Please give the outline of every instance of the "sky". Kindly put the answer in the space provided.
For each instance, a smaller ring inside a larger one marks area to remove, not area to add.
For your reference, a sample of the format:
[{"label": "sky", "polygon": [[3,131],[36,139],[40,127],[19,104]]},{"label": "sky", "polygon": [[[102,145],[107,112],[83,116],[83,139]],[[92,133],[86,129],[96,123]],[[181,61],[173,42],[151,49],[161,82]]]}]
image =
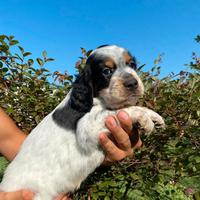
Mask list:
[{"label": "sky", "polygon": [[27,51],[32,52],[32,57],[40,57],[43,50],[48,51],[48,56],[56,60],[46,66],[52,72],[57,70],[61,72],[66,71],[71,74],[76,73],[75,68],[75,64],[81,54],[80,47],[84,47],[87,50],[93,49],[104,44],[115,44],[127,48],[137,59],[139,65],[146,64],[144,70],[148,70],[154,66],[153,62],[159,54],[163,54],[161,66],[161,75],[165,76],[172,72],[176,73],[185,68],[184,64],[190,63],[192,52],[200,53],[200,45],[196,43],[194,39],[200,32],[200,0],[94,0],[92,1],[86,0],[1,0],[0,5],[0,34],[13,35],[19,41],[21,46]]}]

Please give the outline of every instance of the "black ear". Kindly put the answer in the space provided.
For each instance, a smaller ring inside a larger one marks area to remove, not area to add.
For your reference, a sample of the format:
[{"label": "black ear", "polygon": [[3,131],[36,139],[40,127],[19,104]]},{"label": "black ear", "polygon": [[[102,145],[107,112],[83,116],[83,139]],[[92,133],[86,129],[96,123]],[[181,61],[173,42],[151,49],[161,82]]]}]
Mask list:
[{"label": "black ear", "polygon": [[56,109],[54,113],[53,114],[53,118],[54,120],[58,125],[68,129],[75,129],[76,127],[77,121],[88,112],[90,111],[93,105],[93,88],[91,67],[87,63],[83,71],[79,74],[74,82],[70,96],[70,98],[66,105],[60,109]]},{"label": "black ear", "polygon": [[83,113],[83,115],[91,110],[93,103],[93,90],[92,75],[91,68],[89,64],[88,64],[84,67],[86,68],[82,71],[80,75],[78,75],[73,85],[72,91],[70,96],[69,105],[72,109],[78,111],[79,113]]}]

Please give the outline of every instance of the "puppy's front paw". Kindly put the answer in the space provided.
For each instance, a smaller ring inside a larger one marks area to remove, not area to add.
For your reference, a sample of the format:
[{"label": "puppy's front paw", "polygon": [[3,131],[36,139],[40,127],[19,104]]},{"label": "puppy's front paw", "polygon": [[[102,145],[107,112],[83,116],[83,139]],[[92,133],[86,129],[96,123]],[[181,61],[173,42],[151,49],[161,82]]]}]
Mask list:
[{"label": "puppy's front paw", "polygon": [[143,133],[147,133],[147,134],[152,132],[154,128],[154,124],[150,117],[146,113],[141,110],[136,110],[139,112],[134,112],[135,115],[133,117],[132,115],[133,127],[137,129],[141,132]]},{"label": "puppy's front paw", "polygon": [[162,117],[157,113],[152,110],[148,109],[149,108],[145,108],[144,107],[145,111],[149,117],[150,117],[153,122],[156,129],[163,128],[165,128],[165,123]]},{"label": "puppy's front paw", "polygon": [[131,117],[133,122],[133,126],[137,128],[140,132],[149,134],[150,133],[152,132],[154,128],[163,128],[165,125],[163,118],[160,115],[153,111],[147,108],[143,107],[135,106],[134,106],[124,109],[127,113],[128,112]]},{"label": "puppy's front paw", "polygon": [[152,132],[154,128],[154,124],[152,120],[150,119],[148,115],[144,114],[143,115],[139,120],[138,118],[138,124],[139,122],[140,126],[139,130],[144,133],[147,133],[148,134]]},{"label": "puppy's front paw", "polygon": [[161,117],[161,119],[153,121],[156,129],[165,128],[165,124],[163,119]]}]

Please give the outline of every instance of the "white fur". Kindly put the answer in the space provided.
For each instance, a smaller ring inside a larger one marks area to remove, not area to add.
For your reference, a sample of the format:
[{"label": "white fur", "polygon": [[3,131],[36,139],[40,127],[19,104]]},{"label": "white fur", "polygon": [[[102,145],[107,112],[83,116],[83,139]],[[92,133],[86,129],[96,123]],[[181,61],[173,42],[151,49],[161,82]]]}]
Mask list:
[{"label": "white fur", "polygon": [[120,65],[122,61],[123,62],[124,62],[123,57],[122,58],[125,49],[115,45],[110,45],[112,46],[107,46],[97,49],[93,50],[91,53],[91,55],[95,53],[98,53],[98,55],[102,55],[105,56],[110,57],[114,60],[116,64]]}]

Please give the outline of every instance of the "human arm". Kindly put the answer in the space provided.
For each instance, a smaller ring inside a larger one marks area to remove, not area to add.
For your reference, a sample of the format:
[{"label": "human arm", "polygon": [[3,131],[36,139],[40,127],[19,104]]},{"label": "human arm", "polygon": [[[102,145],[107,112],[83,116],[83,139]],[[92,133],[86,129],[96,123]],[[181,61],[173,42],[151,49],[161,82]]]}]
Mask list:
[{"label": "human arm", "polygon": [[[2,108],[0,108],[0,153],[3,155],[10,161],[14,159],[27,135],[23,132],[17,127],[12,119],[4,112]],[[34,193],[28,190],[22,189],[22,190],[11,192],[0,192],[0,200],[32,200],[34,196]],[[61,195],[55,200],[68,200],[67,196]]]},{"label": "human arm", "polygon": [[3,155],[10,161],[13,159],[19,150],[21,145],[26,137],[26,134],[21,131],[15,124],[11,118],[4,112],[2,108],[0,108],[0,153]]}]

